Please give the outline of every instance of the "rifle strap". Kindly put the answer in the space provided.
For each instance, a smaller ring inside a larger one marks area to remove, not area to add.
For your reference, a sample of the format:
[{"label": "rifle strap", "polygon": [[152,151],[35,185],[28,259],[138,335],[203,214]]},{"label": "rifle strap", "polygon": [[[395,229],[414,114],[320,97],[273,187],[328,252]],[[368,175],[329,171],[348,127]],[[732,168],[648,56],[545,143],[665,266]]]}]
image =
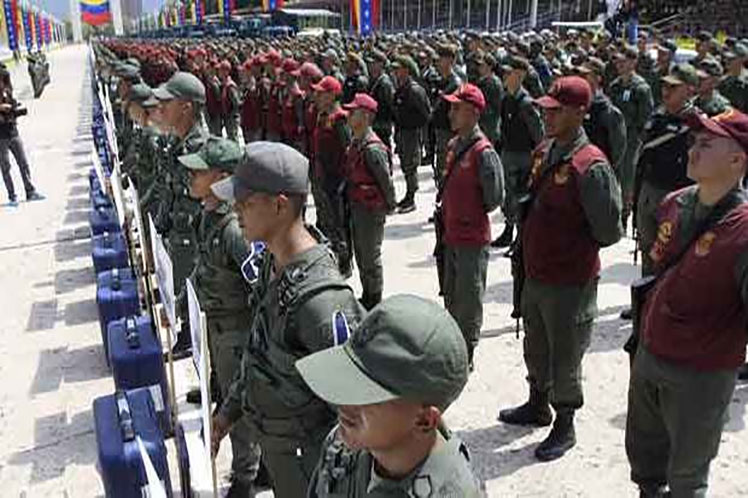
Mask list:
[{"label": "rifle strap", "polygon": [[480,134],[475,137],[456,155],[439,187],[436,197],[436,204],[440,206],[447,183],[453,172],[457,169],[457,165],[462,158],[482,137]]}]

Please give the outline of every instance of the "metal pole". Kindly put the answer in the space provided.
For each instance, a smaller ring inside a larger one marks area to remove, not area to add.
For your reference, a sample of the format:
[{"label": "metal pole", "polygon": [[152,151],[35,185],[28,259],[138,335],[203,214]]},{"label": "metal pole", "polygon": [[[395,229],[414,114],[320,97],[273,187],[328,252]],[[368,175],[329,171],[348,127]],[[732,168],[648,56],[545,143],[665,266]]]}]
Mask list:
[{"label": "metal pole", "polygon": [[486,0],[485,24],[485,30],[487,31],[489,30],[489,26],[490,20],[489,21],[490,11],[490,0]]},{"label": "metal pole", "polygon": [[394,32],[394,0],[390,0],[390,30]]},{"label": "metal pole", "polygon": [[593,5],[592,0],[589,0],[588,3],[588,15],[587,17],[588,21],[592,21]]},{"label": "metal pole", "polygon": [[513,0],[509,0],[507,16],[508,20],[507,21],[507,27],[511,29],[512,18],[512,14]]},{"label": "metal pole", "polygon": [[501,26],[501,22],[502,0],[497,0],[497,15],[496,17],[497,21],[496,30],[500,32]]},{"label": "metal pole", "polygon": [[437,0],[432,0],[432,27],[431,25],[432,30],[436,30],[437,9],[438,7]]},{"label": "metal pole", "polygon": [[407,23],[407,13],[408,9],[407,4],[407,0],[405,0],[404,4],[403,21],[403,30],[406,31],[408,30]]},{"label": "metal pole", "polygon": [[453,12],[452,0],[449,0],[448,5],[449,10],[448,19],[448,26],[449,30],[452,30],[453,24],[452,18]]},{"label": "metal pole", "polygon": [[538,4],[538,0],[532,0],[531,2],[530,19],[530,28],[533,29],[537,26],[537,18]]},{"label": "metal pole", "polygon": [[417,28],[419,32],[421,29],[421,22],[422,4],[422,0],[418,0],[417,19]]},{"label": "metal pole", "polygon": [[471,7],[471,1],[469,0],[467,0],[467,15],[466,28],[470,28]]}]

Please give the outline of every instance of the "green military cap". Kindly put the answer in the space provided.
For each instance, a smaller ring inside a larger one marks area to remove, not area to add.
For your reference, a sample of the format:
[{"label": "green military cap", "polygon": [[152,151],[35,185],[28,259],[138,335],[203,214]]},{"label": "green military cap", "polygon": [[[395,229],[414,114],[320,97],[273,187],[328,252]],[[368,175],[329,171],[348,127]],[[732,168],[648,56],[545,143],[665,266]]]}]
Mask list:
[{"label": "green military cap", "polygon": [[409,56],[401,55],[397,55],[392,62],[392,69],[403,68],[408,69],[410,75],[414,77],[418,77],[420,73],[417,65],[415,61]]},{"label": "green military cap", "polygon": [[203,84],[197,77],[190,73],[184,72],[177,72],[165,83],[154,90],[154,96],[160,100],[169,100],[176,99],[189,101],[204,104],[206,100],[205,88]]},{"label": "green military cap", "polygon": [[681,63],[673,66],[668,75],[664,76],[662,79],[663,82],[673,85],[686,85],[697,86],[699,83],[699,77],[696,69],[691,64],[685,63]]},{"label": "green military cap", "polygon": [[234,173],[237,165],[241,160],[244,152],[243,148],[235,141],[220,137],[211,136],[200,149],[195,153],[179,156],[178,159],[182,165],[191,170],[201,170],[218,169],[230,173]]},{"label": "green military cap", "polygon": [[727,59],[741,58],[748,57],[748,46],[741,43],[736,43],[732,49],[724,54],[724,57]]},{"label": "green military cap", "polygon": [[460,394],[468,379],[468,360],[465,342],[457,324],[444,308],[433,301],[410,295],[398,295],[386,299],[371,311],[346,343],[310,355],[296,362],[296,367],[312,390],[326,402],[336,405],[360,406],[402,399],[430,404],[445,410]]},{"label": "green military cap", "polygon": [[502,61],[502,70],[506,73],[516,70],[528,71],[530,67],[530,63],[526,58],[518,56],[509,56]]},{"label": "green military cap", "polygon": [[629,45],[625,45],[620,51],[615,54],[614,58],[623,58],[631,60],[638,58],[638,50],[635,46]]},{"label": "green military cap", "polygon": [[600,76],[604,76],[606,69],[606,65],[604,61],[597,57],[589,57],[579,65],[576,69],[578,73],[585,74],[596,74]]},{"label": "green military cap", "polygon": [[672,40],[668,39],[663,41],[662,43],[658,44],[657,49],[658,51],[667,52],[671,54],[675,54],[677,50],[677,44]]},{"label": "green military cap", "polygon": [[701,30],[696,36],[696,39],[701,42],[710,42],[713,40],[713,36],[711,32],[705,30]]},{"label": "green military cap", "polygon": [[378,49],[374,49],[366,55],[366,62],[369,63],[379,62],[385,65],[388,61],[386,54],[382,51]]},{"label": "green military cap", "polygon": [[457,54],[457,48],[455,45],[448,43],[442,43],[437,46],[436,51],[439,57],[444,57],[455,58]]},{"label": "green military cap", "polygon": [[697,73],[700,78],[715,77],[721,77],[723,74],[723,68],[721,64],[716,60],[712,58],[707,58],[700,62]]},{"label": "green military cap", "polygon": [[139,71],[141,67],[141,64],[139,60],[135,58],[129,58],[127,59],[126,59],[125,63],[135,67],[138,68]]},{"label": "green military cap", "polygon": [[147,84],[139,83],[132,86],[128,94],[127,98],[130,102],[134,102],[142,105],[142,103],[147,101],[153,97],[153,90]]},{"label": "green military cap", "polygon": [[254,193],[260,192],[270,194],[308,194],[308,172],[309,164],[307,159],[295,149],[282,143],[260,141],[251,143],[247,145],[233,175],[211,186],[214,193],[219,199],[226,201],[242,201]]}]

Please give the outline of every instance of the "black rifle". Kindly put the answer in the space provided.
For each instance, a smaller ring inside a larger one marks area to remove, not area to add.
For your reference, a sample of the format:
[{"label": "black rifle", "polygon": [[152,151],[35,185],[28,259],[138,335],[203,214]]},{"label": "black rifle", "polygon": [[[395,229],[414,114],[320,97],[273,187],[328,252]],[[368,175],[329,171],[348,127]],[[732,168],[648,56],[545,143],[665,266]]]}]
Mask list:
[{"label": "black rifle", "polygon": [[433,221],[435,228],[435,246],[433,252],[436,261],[439,286],[439,295],[444,295],[443,279],[444,269],[444,244],[443,240],[444,230],[443,210],[442,201],[446,185],[453,172],[457,169],[457,165],[464,154],[468,151],[477,143],[481,136],[475,138],[455,157],[451,167],[446,173],[443,179],[438,185],[435,209],[433,215]]}]

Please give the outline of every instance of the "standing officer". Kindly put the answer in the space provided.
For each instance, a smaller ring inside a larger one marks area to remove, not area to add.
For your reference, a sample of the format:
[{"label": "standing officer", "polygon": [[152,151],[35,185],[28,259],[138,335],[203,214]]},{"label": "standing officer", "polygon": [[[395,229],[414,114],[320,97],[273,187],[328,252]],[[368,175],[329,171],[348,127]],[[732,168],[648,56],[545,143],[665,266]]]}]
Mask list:
[{"label": "standing officer", "polygon": [[354,52],[348,52],[345,66],[346,76],[343,85],[341,100],[341,104],[346,104],[352,101],[356,93],[363,93],[368,91],[369,87],[369,82],[366,65],[361,57]]},{"label": "standing officer", "polygon": [[295,148],[301,152],[303,151],[303,140],[304,98],[305,96],[298,83],[298,79],[300,76],[300,66],[298,62],[291,58],[286,58],[282,65],[284,84],[284,88],[282,94],[282,108],[281,112],[284,143]]},{"label": "standing officer", "polygon": [[584,132],[583,121],[592,100],[592,92],[588,83],[580,77],[572,76],[557,79],[548,95],[536,101],[543,109],[548,138],[533,152],[533,165],[530,181],[530,199],[524,208],[526,213],[522,224],[521,247],[526,278],[522,291],[521,308],[525,331],[524,354],[530,386],[530,400],[519,407],[500,411],[499,419],[506,423],[520,425],[547,426],[553,419],[549,403],[555,408],[556,416],[551,432],[535,450],[536,457],[542,461],[557,459],[576,444],[573,413],[584,405],[581,378],[581,361],[589,343],[597,306],[597,289],[600,266],[599,249],[616,243],[621,237],[621,196],[614,173],[602,151],[591,143]]},{"label": "standing officer", "polygon": [[467,355],[459,329],[452,318],[434,302],[410,295],[400,295],[386,299],[369,314],[347,344],[316,353],[298,361],[296,365],[303,378],[316,394],[337,408],[339,424],[326,439],[308,494],[309,498],[384,496],[445,496],[475,498],[483,495],[480,484],[471,472],[467,447],[444,426],[442,414],[460,394],[468,380]]},{"label": "standing officer", "polygon": [[209,133],[215,136],[222,136],[222,130],[223,126],[222,117],[222,85],[220,80],[217,75],[217,69],[214,64],[208,61],[204,68],[204,77],[203,81],[205,90],[206,104],[206,111],[205,115]]},{"label": "standing officer", "polygon": [[609,94],[612,102],[622,113],[625,119],[627,143],[625,153],[620,165],[616,172],[621,187],[624,203],[622,214],[622,223],[625,230],[633,204],[634,177],[642,135],[646,124],[653,111],[653,101],[650,87],[642,77],[636,73],[636,69],[638,53],[634,47],[626,46],[623,51],[615,55],[615,61],[619,77],[611,83]]},{"label": "standing officer", "polygon": [[[243,238],[236,214],[228,203],[219,200],[212,194],[211,185],[233,173],[243,154],[243,148],[232,140],[210,137],[198,152],[178,157],[181,165],[188,169],[190,178],[190,195],[202,202],[203,210],[199,217],[197,232],[198,256],[195,268],[190,278],[193,284],[202,309],[206,316],[211,365],[216,374],[222,399],[226,398],[233,379],[239,371],[241,354],[248,337],[251,314],[247,304],[251,290],[248,284],[242,276],[242,266],[250,255],[250,246]],[[246,419],[242,418],[230,431],[232,454],[232,482],[227,498],[248,498],[254,496],[252,484],[257,474],[260,458],[260,448],[252,439],[251,427]],[[188,307],[185,299],[178,304],[183,307]]]},{"label": "standing officer", "polygon": [[626,447],[633,481],[640,487],[640,497],[650,498],[666,496],[685,497],[707,496],[709,466],[716,454],[736,383],[736,371],[745,361],[748,276],[744,257],[748,252],[748,205],[741,184],[748,165],[748,115],[732,110],[710,119],[696,113],[689,122],[697,135],[689,153],[688,176],[698,184],[668,195],[658,212],[659,234],[650,254],[655,263],[657,279],[645,299],[640,319],[640,342],[633,364],[629,386],[626,434]]},{"label": "standing officer", "polygon": [[499,144],[501,114],[502,110],[502,102],[504,98],[504,90],[502,82],[494,72],[494,68],[496,64],[495,58],[490,54],[481,52],[474,59],[478,71],[479,77],[477,85],[483,94],[486,102],[486,106],[480,117],[480,126],[482,131],[496,148]]},{"label": "standing officer", "polygon": [[446,152],[447,144],[453,136],[449,116],[449,104],[442,97],[451,94],[457,90],[462,83],[461,78],[454,72],[454,63],[458,48],[450,44],[440,44],[437,49],[439,58],[437,66],[441,79],[432,98],[433,109],[431,119],[431,123],[434,130],[435,142],[436,167],[434,173],[434,181],[438,188],[443,179],[446,163]]},{"label": "standing officer", "polygon": [[350,248],[348,242],[348,220],[344,212],[344,178],[345,152],[351,140],[350,133],[346,123],[346,112],[339,106],[338,99],[342,90],[340,82],[332,76],[326,76],[317,84],[310,86],[316,94],[316,102],[318,114],[314,135],[313,155],[315,163],[313,173],[315,177],[313,185],[316,189],[314,196],[318,226],[330,240],[338,259],[340,272],[347,278],[352,273]]},{"label": "standing officer", "polygon": [[388,61],[386,54],[380,51],[375,49],[371,53],[367,59],[371,82],[368,92],[371,97],[377,102],[377,113],[372,127],[375,132],[387,147],[391,147],[391,143],[393,122],[395,87],[390,77],[385,71]]},{"label": "standing officer", "polygon": [[394,118],[396,129],[395,139],[396,147],[400,160],[400,166],[404,176],[407,190],[405,196],[397,205],[398,213],[406,213],[416,211],[415,194],[419,188],[417,170],[421,160],[422,128],[428,123],[431,112],[431,106],[427,95],[424,89],[414,78],[418,77],[418,70],[415,62],[410,57],[401,55],[396,57],[392,64],[392,68],[397,82],[397,88],[395,96]]},{"label": "standing officer", "polygon": [[264,240],[270,254],[247,264],[259,269],[251,303],[250,337],[245,347],[240,373],[214,418],[213,428],[214,454],[230,427],[244,415],[252,425],[263,451],[263,460],[272,476],[275,497],[300,498],[305,496],[325,438],[335,423],[335,414],[332,408],[309,389],[293,365],[297,360],[310,354],[345,342],[349,336],[348,325],[355,328],[364,313],[350,288],[341,277],[334,256],[320,240],[319,232],[310,232],[304,224],[302,215],[308,192],[308,162],[297,150],[280,143],[258,142],[246,145],[244,155],[233,176],[211,186],[217,197],[225,201],[234,201],[247,240]]},{"label": "standing officer", "polygon": [[[162,125],[174,141],[167,152],[168,162],[165,166],[168,176],[167,182],[169,186],[170,194],[166,204],[162,206],[166,214],[165,237],[173,265],[174,291],[176,296],[184,291],[184,281],[191,273],[195,263],[196,251],[196,236],[193,223],[201,208],[199,202],[190,197],[187,174],[177,161],[178,156],[198,151],[208,137],[202,123],[203,107],[206,101],[206,91],[201,81],[191,73],[177,72],[163,85],[154,90],[154,96],[160,101]],[[187,314],[182,314],[182,327],[173,351],[179,358],[189,354],[190,344],[190,334]]]},{"label": "standing officer", "polygon": [[353,245],[353,250],[359,270],[363,292],[360,302],[369,311],[381,301],[383,286],[383,274],[381,253],[386,215],[395,209],[395,192],[391,177],[392,167],[389,149],[372,128],[378,109],[377,101],[365,94],[359,93],[354,98],[352,102],[343,106],[348,112],[348,124],[352,132],[353,139],[346,152],[345,165],[347,185],[346,192],[350,204]]},{"label": "standing officer", "polygon": [[528,60],[518,57],[510,57],[502,67],[504,84],[506,91],[502,104],[501,125],[501,162],[504,168],[506,184],[506,196],[504,200],[503,211],[505,218],[505,227],[501,235],[490,244],[494,248],[510,247],[514,239],[514,228],[518,221],[518,201],[526,191],[527,179],[530,172],[531,152],[543,138],[543,125],[540,115],[534,106],[532,99],[523,84],[529,65]]},{"label": "standing officer", "polygon": [[263,132],[262,113],[263,104],[261,66],[257,57],[254,57],[245,63],[245,67],[246,79],[243,83],[243,101],[241,109],[241,123],[244,140],[248,143],[261,140]]},{"label": "standing officer", "polygon": [[[222,128],[225,128],[227,137],[232,140],[238,140],[239,118],[239,114],[241,103],[239,88],[231,76],[231,63],[225,60],[218,64],[218,76],[221,83],[221,118]],[[216,136],[222,136],[221,132]]]},{"label": "standing officer", "polygon": [[464,84],[454,93],[443,97],[451,106],[449,115],[452,129],[457,136],[448,143],[446,172],[437,197],[442,201],[442,241],[444,245],[442,282],[445,306],[458,323],[466,342],[470,366],[472,370],[474,351],[478,344],[483,320],[483,297],[485,290],[488,259],[488,245],[491,240],[488,214],[503,202],[504,188],[503,170],[499,157],[490,141],[481,131],[477,123],[486,105],[483,93],[473,84]]},{"label": "standing officer", "polygon": [[697,71],[700,81],[698,89],[698,95],[695,102],[695,106],[708,116],[715,116],[725,112],[730,108],[730,104],[729,100],[722,96],[717,87],[723,75],[723,69],[720,63],[716,60],[712,58],[707,58],[697,66]]},{"label": "standing officer", "polygon": [[734,108],[744,113],[748,112],[748,70],[746,70],[746,62],[748,62],[748,46],[738,43],[730,51],[725,53],[723,57],[726,68],[726,74],[719,85],[719,92],[726,97]]},{"label": "standing officer", "polygon": [[576,69],[587,81],[593,91],[593,98],[589,113],[585,116],[584,127],[590,141],[603,151],[614,169],[618,169],[624,156],[626,148],[626,128],[624,118],[620,110],[615,107],[603,91],[602,85],[605,69],[605,63],[598,58],[592,57]]},{"label": "standing officer", "polygon": [[690,130],[686,122],[689,116],[695,112],[692,102],[699,80],[696,70],[689,63],[675,65],[669,74],[661,79],[663,106],[656,111],[646,126],[639,161],[637,165],[636,210],[635,222],[642,262],[642,276],[652,275],[653,269],[653,262],[650,257],[650,251],[657,237],[657,212],[660,204],[666,195],[693,183],[687,176],[688,153]]},{"label": "standing officer", "polygon": [[650,84],[654,105],[657,107],[662,104],[662,78],[668,75],[674,63],[673,60],[677,50],[677,46],[673,40],[666,40],[657,45],[657,59],[655,69],[656,76]]}]

